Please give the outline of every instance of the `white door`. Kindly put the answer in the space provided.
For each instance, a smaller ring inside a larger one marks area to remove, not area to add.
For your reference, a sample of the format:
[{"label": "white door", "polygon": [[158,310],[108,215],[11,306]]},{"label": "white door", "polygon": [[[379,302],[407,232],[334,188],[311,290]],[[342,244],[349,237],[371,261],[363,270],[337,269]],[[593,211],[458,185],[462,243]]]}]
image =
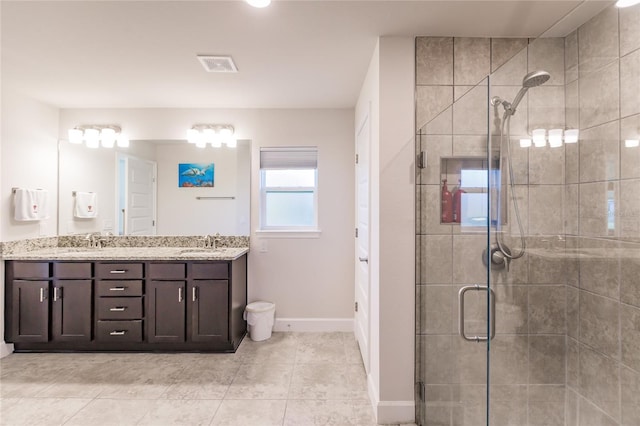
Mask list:
[{"label": "white door", "polygon": [[369,164],[370,132],[369,115],[367,114],[359,128],[356,138],[357,163],[356,168],[357,190],[357,222],[356,267],[355,300],[356,304],[355,321],[355,333],[360,349],[366,372],[369,373],[370,349],[370,303],[369,230]]},{"label": "white door", "polygon": [[151,161],[143,160],[128,156],[127,161],[126,202],[125,213],[125,231],[126,235],[155,235],[156,231],[155,216],[155,187],[156,163]]}]

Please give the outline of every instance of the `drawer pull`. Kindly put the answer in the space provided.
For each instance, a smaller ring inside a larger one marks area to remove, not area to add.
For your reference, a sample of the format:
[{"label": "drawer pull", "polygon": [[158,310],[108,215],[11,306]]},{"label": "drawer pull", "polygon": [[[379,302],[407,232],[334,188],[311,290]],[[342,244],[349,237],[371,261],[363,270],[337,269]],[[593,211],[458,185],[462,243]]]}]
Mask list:
[{"label": "drawer pull", "polygon": [[121,270],[110,270],[110,273],[113,274],[124,274],[128,271],[123,269]]},{"label": "drawer pull", "polygon": [[39,295],[39,300],[42,304],[46,298],[45,294],[45,290],[44,288],[40,288]]},{"label": "drawer pull", "polygon": [[197,299],[197,287],[193,287],[192,290],[192,300],[194,303]]},{"label": "drawer pull", "polygon": [[126,334],[126,330],[115,330],[108,333],[112,336],[122,336]]},{"label": "drawer pull", "polygon": [[122,312],[126,310],[126,307],[113,307],[109,309],[109,310],[113,312]]},{"label": "drawer pull", "polygon": [[183,298],[182,293],[182,287],[179,287],[178,290],[178,302],[182,302]]},{"label": "drawer pull", "polygon": [[126,289],[126,287],[112,287],[108,289],[111,291],[125,291]]},{"label": "drawer pull", "polygon": [[56,287],[54,287],[54,302],[58,300],[58,288]]}]

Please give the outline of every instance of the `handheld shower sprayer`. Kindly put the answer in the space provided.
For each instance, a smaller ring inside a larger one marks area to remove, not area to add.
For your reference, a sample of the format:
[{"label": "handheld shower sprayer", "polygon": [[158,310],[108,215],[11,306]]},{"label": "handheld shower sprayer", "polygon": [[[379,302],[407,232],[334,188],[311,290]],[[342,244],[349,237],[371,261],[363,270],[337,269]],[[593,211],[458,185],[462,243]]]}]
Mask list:
[{"label": "handheld shower sprayer", "polygon": [[[497,212],[498,218],[496,228],[496,244],[490,248],[490,255],[486,256],[492,266],[501,268],[506,267],[508,271],[510,262],[521,257],[525,254],[526,246],[526,241],[519,210],[517,199],[514,192],[514,174],[513,170],[510,137],[510,119],[514,115],[519,104],[522,100],[529,89],[535,87],[542,85],[550,79],[550,74],[545,71],[540,70],[531,72],[524,76],[522,86],[511,103],[497,96],[491,99],[491,104],[495,107],[502,105],[504,109],[501,128],[500,147],[501,156],[506,142],[509,177],[509,185],[520,236],[521,244],[521,248],[514,252],[504,243],[503,238],[501,214],[502,207],[500,205]],[[505,139],[505,124],[507,130]],[[500,162],[501,166],[504,162]]]}]

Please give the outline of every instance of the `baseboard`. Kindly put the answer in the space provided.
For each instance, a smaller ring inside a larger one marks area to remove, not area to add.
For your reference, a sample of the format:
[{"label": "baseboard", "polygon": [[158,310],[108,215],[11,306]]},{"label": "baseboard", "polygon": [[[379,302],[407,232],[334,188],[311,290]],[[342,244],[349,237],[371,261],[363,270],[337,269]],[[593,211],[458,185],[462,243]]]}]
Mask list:
[{"label": "baseboard", "polygon": [[354,332],[353,318],[276,318],[274,326],[274,331],[279,332],[284,332],[288,331],[297,332]]},{"label": "baseboard", "polygon": [[0,343],[0,358],[2,358],[9,355],[9,354],[13,353],[14,348],[13,344],[8,344],[4,342]]},{"label": "baseboard", "polygon": [[415,401],[378,401],[376,412],[377,414],[377,423],[382,425],[389,424],[415,424]]},{"label": "baseboard", "polygon": [[411,424],[415,424],[415,401],[378,401],[379,394],[370,374],[367,377],[369,398],[373,408],[376,419],[378,425],[388,425]]}]

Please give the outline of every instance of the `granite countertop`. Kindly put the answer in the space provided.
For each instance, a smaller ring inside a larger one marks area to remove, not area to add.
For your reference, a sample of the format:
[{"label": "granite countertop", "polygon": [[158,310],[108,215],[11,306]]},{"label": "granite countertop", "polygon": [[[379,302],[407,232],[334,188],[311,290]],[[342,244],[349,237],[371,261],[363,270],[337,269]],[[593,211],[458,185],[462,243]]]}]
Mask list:
[{"label": "granite countertop", "polygon": [[3,255],[3,260],[78,260],[105,261],[118,260],[122,261],[141,260],[177,260],[181,261],[200,260],[218,260],[229,261],[237,259],[250,251],[245,247],[223,247],[216,249],[192,247],[116,247],[94,248],[68,247],[55,247],[21,251]]}]

